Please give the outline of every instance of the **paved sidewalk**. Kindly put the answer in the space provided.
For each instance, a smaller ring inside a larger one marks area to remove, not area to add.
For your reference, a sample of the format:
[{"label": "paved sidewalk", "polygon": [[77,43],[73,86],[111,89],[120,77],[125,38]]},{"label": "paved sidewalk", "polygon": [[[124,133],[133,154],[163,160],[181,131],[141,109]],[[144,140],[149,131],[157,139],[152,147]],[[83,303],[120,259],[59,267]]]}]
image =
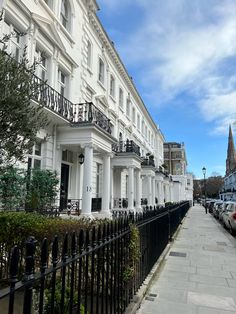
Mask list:
[{"label": "paved sidewalk", "polygon": [[156,275],[145,298],[136,314],[230,314],[236,313],[236,238],[234,238],[213,218],[211,214],[206,215],[203,207],[198,205],[191,208],[186,217],[183,224],[164,261],[162,267]]}]

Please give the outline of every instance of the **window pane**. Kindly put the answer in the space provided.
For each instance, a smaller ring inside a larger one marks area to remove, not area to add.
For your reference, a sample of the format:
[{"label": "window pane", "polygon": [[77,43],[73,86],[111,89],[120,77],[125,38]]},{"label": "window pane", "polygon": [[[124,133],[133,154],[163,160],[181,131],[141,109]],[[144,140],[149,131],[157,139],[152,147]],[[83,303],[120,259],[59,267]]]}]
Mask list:
[{"label": "window pane", "polygon": [[35,146],[35,155],[40,156],[41,156],[41,143],[36,143]]},{"label": "window pane", "polygon": [[92,47],[90,42],[88,40],[87,47],[87,63],[88,67],[91,67],[91,63],[92,53]]},{"label": "window pane", "polygon": [[100,58],[99,61],[99,81],[103,83],[104,83],[104,64],[102,60]]},{"label": "window pane", "polygon": [[41,160],[35,159],[34,162],[34,168],[36,169],[40,169],[41,167]]}]

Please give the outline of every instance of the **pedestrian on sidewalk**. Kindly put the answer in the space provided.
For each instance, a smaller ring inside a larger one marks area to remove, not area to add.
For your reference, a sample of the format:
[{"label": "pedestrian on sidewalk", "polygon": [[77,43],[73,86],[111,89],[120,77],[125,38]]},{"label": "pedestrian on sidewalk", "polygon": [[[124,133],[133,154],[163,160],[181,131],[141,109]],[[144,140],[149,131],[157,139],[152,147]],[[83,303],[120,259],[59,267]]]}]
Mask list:
[{"label": "pedestrian on sidewalk", "polygon": [[207,214],[207,209],[206,202],[204,205],[205,209],[205,213]]}]

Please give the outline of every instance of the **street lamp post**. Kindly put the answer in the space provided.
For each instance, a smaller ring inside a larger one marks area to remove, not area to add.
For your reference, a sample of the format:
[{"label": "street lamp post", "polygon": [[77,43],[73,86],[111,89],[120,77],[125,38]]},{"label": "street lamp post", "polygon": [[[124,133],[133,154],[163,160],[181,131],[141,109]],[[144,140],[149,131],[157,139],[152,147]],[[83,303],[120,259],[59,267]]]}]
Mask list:
[{"label": "street lamp post", "polygon": [[202,170],[204,178],[204,205],[206,214],[207,214],[206,199],[206,168],[204,167],[203,166]]}]

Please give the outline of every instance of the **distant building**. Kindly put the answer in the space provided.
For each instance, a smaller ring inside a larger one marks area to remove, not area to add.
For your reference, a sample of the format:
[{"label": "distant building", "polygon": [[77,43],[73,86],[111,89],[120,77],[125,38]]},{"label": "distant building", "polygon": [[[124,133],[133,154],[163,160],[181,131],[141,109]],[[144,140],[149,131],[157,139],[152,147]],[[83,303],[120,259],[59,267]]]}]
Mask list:
[{"label": "distant building", "polygon": [[236,202],[236,154],[233,136],[231,126],[229,126],[228,145],[227,153],[226,166],[226,177],[225,175],[223,186],[221,191],[220,192],[220,198],[223,200],[235,200]]},{"label": "distant building", "polygon": [[167,143],[164,143],[164,164],[166,169],[169,174],[174,175],[185,175],[186,173],[187,161],[186,156],[184,143],[169,142],[165,142]]},{"label": "distant building", "polygon": [[192,201],[193,199],[193,179],[192,175],[187,173],[186,168],[187,170],[187,161],[184,143],[170,142],[166,142],[164,145],[164,166],[168,174],[171,175],[173,183],[173,199],[180,201],[186,199]]}]

